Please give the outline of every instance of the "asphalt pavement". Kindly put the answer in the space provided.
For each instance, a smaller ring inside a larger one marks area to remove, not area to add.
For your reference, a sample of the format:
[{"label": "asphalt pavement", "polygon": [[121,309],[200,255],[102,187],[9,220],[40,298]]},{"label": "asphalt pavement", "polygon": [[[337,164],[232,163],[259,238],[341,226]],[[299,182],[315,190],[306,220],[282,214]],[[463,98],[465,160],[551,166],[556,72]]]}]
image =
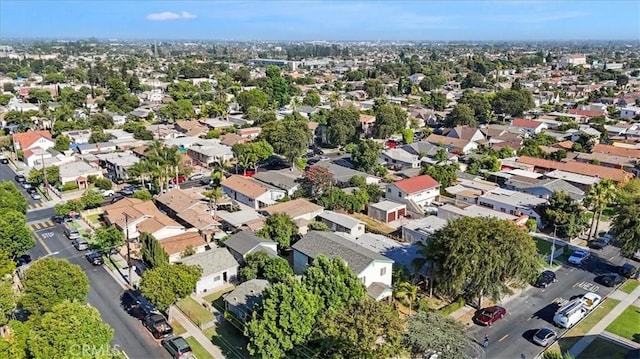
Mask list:
[{"label": "asphalt pavement", "polygon": [[600,251],[592,250],[593,256],[580,268],[564,264],[556,271],[558,281],[545,289],[535,288],[529,288],[504,305],[508,313],[505,317],[497,321],[490,327],[484,327],[472,324],[467,333],[480,347],[485,335],[489,337],[489,346],[485,350],[485,358],[535,358],[544,348],[533,343],[532,338],[536,330],[545,327],[555,330],[560,337],[568,330],[557,327],[553,324],[553,317],[557,309],[568,301],[588,292],[594,292],[604,298],[613,292],[614,288],[609,288],[595,282],[594,278],[601,274],[615,271],[617,265],[624,263],[625,259],[619,255],[619,250],[613,246],[609,246]]},{"label": "asphalt pavement", "polygon": [[103,321],[110,325],[115,331],[112,345],[122,350],[132,359],[170,358],[165,349],[160,346],[160,341],[155,340],[149,332],[145,329],[140,321],[130,316],[120,305],[120,296],[124,290],[107,271],[104,267],[91,265],[83,256],[87,253],[83,251],[77,251],[63,233],[63,225],[36,230],[37,243],[35,247],[28,251],[34,260],[50,253],[57,253],[51,257],[68,259],[71,263],[80,265],[88,276],[90,283],[90,290],[88,296],[88,303],[97,309],[101,314]]}]

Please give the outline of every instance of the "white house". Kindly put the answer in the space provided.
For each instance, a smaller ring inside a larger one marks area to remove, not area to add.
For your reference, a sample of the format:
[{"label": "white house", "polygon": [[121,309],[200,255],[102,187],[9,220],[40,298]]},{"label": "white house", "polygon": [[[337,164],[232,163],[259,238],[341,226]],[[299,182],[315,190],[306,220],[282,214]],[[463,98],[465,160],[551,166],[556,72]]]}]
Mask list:
[{"label": "white house", "polygon": [[424,207],[429,205],[439,194],[440,185],[438,182],[428,175],[423,175],[397,181],[388,185],[386,189],[385,196],[387,200],[408,204],[409,206],[414,207],[413,210],[420,210],[421,213]]},{"label": "white house", "polygon": [[248,177],[237,175],[232,175],[221,182],[222,189],[230,198],[242,203],[256,210],[277,203],[277,201],[285,197],[286,191],[272,187]]},{"label": "white house", "polygon": [[542,122],[525,119],[516,118],[512,120],[512,126],[517,128],[527,135],[532,136],[540,133],[549,128],[548,124]]},{"label": "white house", "polygon": [[425,77],[425,75],[421,73],[415,73],[409,76],[409,80],[414,84],[419,84]]},{"label": "white house", "polygon": [[60,178],[61,184],[71,183],[75,183],[79,177],[89,178],[87,176],[94,176],[98,178],[102,178],[103,176],[101,168],[83,161],[74,161],[59,167]]},{"label": "white house", "polygon": [[541,218],[539,213],[540,207],[547,203],[547,200],[536,196],[525,193],[498,188],[485,193],[477,198],[477,205],[488,207],[496,211],[510,214],[516,216],[527,215],[537,221],[539,226],[542,225]]},{"label": "white house", "polygon": [[320,255],[324,255],[330,258],[341,258],[367,288],[369,296],[377,300],[388,298],[392,295],[392,269],[394,261],[354,242],[343,238],[331,232],[311,231],[293,245],[293,269],[296,274],[301,274],[305,272],[307,267]]},{"label": "white house", "polygon": [[342,232],[347,233],[357,238],[365,233],[365,223],[354,218],[344,214],[338,213],[331,211],[325,211],[317,216],[320,221],[324,223],[332,230],[338,232]]},{"label": "white house", "polygon": [[215,290],[225,284],[236,282],[239,265],[238,263],[226,248],[214,248],[181,259],[180,263],[191,265],[196,265],[202,267],[202,274],[196,285],[195,293],[199,294]]},{"label": "white house", "polygon": [[623,118],[634,118],[639,115],[640,115],[640,107],[639,107],[631,106],[633,107],[628,107],[620,109],[620,117]]},{"label": "white house", "polygon": [[19,133],[13,134],[13,145],[15,151],[21,150],[22,151],[30,150],[38,148],[44,150],[54,147],[55,143],[50,132],[48,131],[27,131],[29,132]]},{"label": "white house", "polygon": [[572,54],[568,55],[563,55],[560,59],[558,63],[559,67],[576,66],[581,66],[586,64],[586,56],[583,54]]}]

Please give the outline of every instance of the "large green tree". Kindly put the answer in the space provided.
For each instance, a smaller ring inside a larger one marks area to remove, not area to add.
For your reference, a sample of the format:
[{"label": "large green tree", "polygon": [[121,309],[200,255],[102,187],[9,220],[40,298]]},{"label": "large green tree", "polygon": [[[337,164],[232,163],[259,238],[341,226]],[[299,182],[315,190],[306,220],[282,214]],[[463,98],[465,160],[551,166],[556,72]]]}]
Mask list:
[{"label": "large green tree", "polygon": [[614,182],[605,179],[590,188],[584,200],[584,204],[593,211],[593,215],[589,229],[589,234],[587,240],[589,240],[593,237],[597,236],[603,210],[609,205],[613,204],[617,197],[617,188]]},{"label": "large green tree", "polygon": [[415,314],[409,318],[408,325],[408,329],[405,334],[404,340],[409,350],[414,358],[429,358],[434,355],[443,359],[455,359],[467,357],[467,350],[470,343],[465,333],[465,329],[462,324],[435,311],[429,311]]},{"label": "large green tree", "polygon": [[331,259],[323,255],[319,255],[307,269],[303,277],[302,282],[309,290],[320,297],[324,310],[331,310],[339,309],[349,303],[362,299],[366,294],[366,289],[360,280],[347,265],[342,259],[336,257]]},{"label": "large green tree", "polygon": [[145,271],[140,280],[140,289],[144,296],[146,297],[161,310],[165,310],[171,305],[177,301],[188,296],[195,291],[196,285],[202,274],[202,267],[182,264],[172,264],[170,265],[164,265]]},{"label": "large green tree", "polygon": [[70,139],[68,136],[64,135],[60,135],[56,137],[55,142],[54,149],[55,149],[59,151],[65,151],[69,150],[70,143]]},{"label": "large green tree", "polygon": [[611,229],[617,242],[620,244],[621,253],[626,256],[632,256],[640,250],[640,200],[636,199],[636,201],[629,203],[625,203],[619,206],[617,213],[612,222]]},{"label": "large green tree", "polygon": [[300,120],[285,120],[281,121],[275,121],[264,124],[259,139],[263,139],[269,143],[273,148],[274,152],[283,156],[293,165],[297,159],[305,153],[311,139],[311,132],[306,121]]},{"label": "large green tree", "polygon": [[490,116],[491,108],[491,104],[487,96],[487,95],[471,90],[464,90],[462,97],[458,101],[459,104],[466,104],[474,111],[474,115],[476,119],[483,122],[489,120]]},{"label": "large green tree", "polygon": [[284,258],[271,256],[266,251],[260,251],[247,255],[244,266],[239,271],[240,281],[245,281],[258,278],[268,280],[272,283],[284,281],[290,278],[293,274],[292,270],[288,263]]},{"label": "large green tree", "polygon": [[85,303],[89,290],[89,282],[88,278],[80,266],[69,263],[66,259],[48,258],[44,258],[34,262],[26,271],[25,278],[23,282],[24,290],[21,300],[22,307],[29,313],[39,315],[50,311],[56,305],[66,300]]},{"label": "large green tree", "polygon": [[[509,284],[528,284],[538,273],[539,264],[535,242],[527,232],[509,221],[490,217],[465,217],[449,221],[447,225],[434,233],[431,239],[433,253],[438,270],[435,274],[435,287],[444,294],[454,297],[463,295],[468,298],[477,298],[480,305],[484,296],[490,296],[494,301],[498,301],[500,297],[510,292]],[[515,267],[512,263],[519,263]]]},{"label": "large green tree", "polygon": [[492,103],[493,111],[497,114],[505,114],[511,116],[520,116],[525,112],[534,107],[535,105],[532,95],[529,91],[525,90],[502,90],[496,93]]},{"label": "large green tree", "polygon": [[383,104],[376,109],[375,112],[376,120],[374,124],[373,130],[375,138],[389,138],[392,134],[401,132],[406,127],[407,123],[408,115],[407,111],[398,105],[392,104]]},{"label": "large green tree", "polygon": [[240,143],[233,145],[232,150],[240,165],[242,166],[246,174],[246,168],[254,168],[258,163],[267,159],[273,154],[273,147],[267,142],[263,140],[245,143]]},{"label": "large green tree", "polygon": [[376,98],[382,96],[384,92],[384,85],[382,81],[378,79],[369,79],[365,81],[364,86],[364,90],[369,98]]},{"label": "large green tree", "polygon": [[253,89],[251,90],[242,92],[236,97],[237,101],[241,108],[244,113],[247,113],[248,109],[252,107],[255,107],[259,109],[264,110],[268,108],[269,101],[269,97],[265,92],[260,89]]},{"label": "large green tree", "polygon": [[555,225],[557,237],[566,238],[572,238],[577,236],[584,232],[588,227],[588,221],[583,210],[581,205],[570,197],[568,193],[564,192],[554,192],[549,199],[548,203],[543,210],[543,221],[553,229]]},{"label": "large green tree", "polygon": [[107,227],[101,227],[97,228],[93,234],[93,239],[97,248],[105,252],[108,252],[115,248],[120,246],[124,244],[124,236],[123,232],[113,225]]},{"label": "large green tree", "polygon": [[359,300],[352,302],[337,310],[327,312],[321,316],[313,334],[319,344],[321,357],[330,358],[386,358],[397,357],[401,351],[402,334],[404,330],[404,326],[398,314],[390,305],[383,302],[378,302],[365,296]]},{"label": "large green tree", "polygon": [[144,262],[148,265],[153,268],[170,264],[168,255],[164,249],[160,245],[156,238],[151,234],[146,232],[142,232],[140,238],[142,245],[141,252]]},{"label": "large green tree", "polygon": [[64,301],[53,307],[50,312],[44,314],[41,320],[34,325],[28,343],[29,351],[33,359],[42,359],[75,357],[84,359],[101,358],[107,358],[112,354],[110,345],[114,332],[107,324],[103,323],[100,314],[97,309],[83,303]]},{"label": "large green tree", "polygon": [[245,326],[244,333],[249,339],[247,347],[250,354],[266,358],[280,358],[285,357],[287,351],[290,351],[306,342],[313,329],[316,322],[316,317],[321,307],[321,299],[296,280],[291,280],[285,283],[278,283],[267,287],[263,293],[263,301],[252,313],[251,318]]},{"label": "large green tree", "polygon": [[421,174],[427,174],[440,183],[441,191],[452,185],[457,181],[457,172],[459,168],[457,163],[453,163],[451,164],[438,164],[434,165],[428,164],[421,169]]},{"label": "large green tree", "polygon": [[0,209],[6,208],[7,209],[11,209],[19,212],[25,214],[27,210],[27,201],[25,197],[15,185],[13,181],[7,181],[0,184]]},{"label": "large green tree", "polygon": [[326,119],[327,121],[326,127],[327,127],[326,139],[328,144],[335,146],[342,146],[357,139],[359,132],[360,125],[359,120],[359,112],[355,107],[351,106],[349,107],[336,107],[329,112]]},{"label": "large green tree", "polygon": [[477,122],[475,118],[474,110],[469,106],[465,104],[459,103],[452,110],[446,118],[444,123],[446,127],[466,126],[475,127],[477,126]]},{"label": "large green tree", "polygon": [[275,241],[279,246],[281,250],[289,247],[291,243],[291,237],[298,233],[298,228],[289,215],[285,213],[275,213],[267,218],[263,227],[257,233],[258,236]]},{"label": "large green tree", "polygon": [[382,145],[370,139],[366,139],[359,142],[352,152],[351,159],[356,169],[371,174],[378,164],[379,162],[380,154],[383,150]]},{"label": "large green tree", "polygon": [[29,231],[26,225],[26,219],[25,215],[13,209],[2,208],[0,211],[0,248],[8,252],[11,257],[14,257],[23,254],[35,245],[35,240]]}]

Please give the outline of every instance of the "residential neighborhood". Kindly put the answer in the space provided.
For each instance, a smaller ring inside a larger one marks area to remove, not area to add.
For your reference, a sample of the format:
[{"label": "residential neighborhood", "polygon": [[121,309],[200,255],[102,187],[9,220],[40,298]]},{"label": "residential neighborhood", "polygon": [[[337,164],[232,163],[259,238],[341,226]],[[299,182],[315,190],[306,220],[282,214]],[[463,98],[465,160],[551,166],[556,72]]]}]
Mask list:
[{"label": "residential neighborhood", "polygon": [[[301,41],[128,40],[105,37],[18,40],[0,33],[0,339],[0,352],[11,358],[431,358],[640,358],[640,40],[555,42],[506,41]],[[173,21],[204,20],[186,11],[151,14],[145,19],[166,26]]]}]

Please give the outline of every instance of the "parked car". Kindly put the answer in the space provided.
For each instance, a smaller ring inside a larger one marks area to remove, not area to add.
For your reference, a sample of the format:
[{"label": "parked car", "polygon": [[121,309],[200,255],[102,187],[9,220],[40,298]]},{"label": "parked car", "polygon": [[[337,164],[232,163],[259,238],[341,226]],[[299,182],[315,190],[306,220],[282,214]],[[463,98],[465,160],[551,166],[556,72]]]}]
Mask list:
[{"label": "parked car", "polygon": [[134,194],[135,190],[130,188],[123,188],[119,193],[124,196],[129,196]]},{"label": "parked car", "polygon": [[618,268],[618,273],[624,277],[627,278],[635,278],[635,277],[637,273],[637,268],[633,265],[629,263],[624,264]]},{"label": "parked car", "polygon": [[88,261],[93,265],[96,266],[100,266],[104,264],[104,261],[101,253],[96,251],[89,251],[85,256]]},{"label": "parked car", "polygon": [[26,190],[27,190],[33,187],[32,184],[26,181],[22,181],[24,182],[21,182],[21,186]]},{"label": "parked car", "polygon": [[555,272],[548,270],[542,272],[535,283],[535,286],[541,288],[545,288],[552,283],[558,282],[557,281],[557,280]]},{"label": "parked car", "polygon": [[19,183],[26,182],[26,179],[24,175],[19,174],[14,177],[15,181]]},{"label": "parked car", "polygon": [[186,177],[184,176],[178,176],[176,182],[176,177],[171,178],[169,182],[171,184],[178,184],[182,183],[186,181]]},{"label": "parked car", "polygon": [[33,200],[41,200],[42,198],[37,192],[33,192],[30,194]]},{"label": "parked car", "polygon": [[507,310],[503,307],[497,306],[491,306],[478,311],[473,318],[474,322],[481,325],[490,326],[495,322],[503,317],[507,314]]},{"label": "parked car", "polygon": [[161,342],[162,346],[171,354],[172,358],[179,359],[190,359],[194,358],[192,350],[188,343],[184,338],[180,336],[170,338],[166,339]]},{"label": "parked car", "polygon": [[123,184],[124,182],[125,181],[121,178],[117,178],[114,180],[112,181],[115,182],[117,184]]},{"label": "parked car", "polygon": [[115,203],[125,198],[125,196],[119,194],[119,195],[114,196],[111,200],[110,202],[113,203]]},{"label": "parked car", "polygon": [[65,236],[70,239],[72,240],[76,239],[80,237],[79,231],[75,228],[71,227],[67,225],[64,231]]},{"label": "parked car", "polygon": [[609,245],[612,238],[603,236],[597,239],[598,240],[590,241],[589,244],[588,244],[590,248],[597,249],[602,249]]},{"label": "parked car", "polygon": [[89,250],[89,245],[86,239],[80,237],[75,239],[72,242],[73,246],[79,251]]},{"label": "parked car", "polygon": [[4,164],[8,164],[9,162],[9,161],[6,157],[2,156],[0,156],[0,163]]},{"label": "parked car", "polygon": [[205,175],[201,173],[197,173],[192,175],[189,177],[189,180],[199,180],[205,178]]},{"label": "parked car", "polygon": [[143,320],[143,324],[151,333],[156,339],[165,338],[171,336],[173,333],[173,329],[165,317],[162,314],[156,313],[146,316]]},{"label": "parked car", "polygon": [[15,258],[15,262],[17,267],[30,263],[32,260],[31,256],[27,254],[25,254]]},{"label": "parked car", "polygon": [[55,223],[58,224],[62,224],[64,222],[64,218],[63,216],[55,215],[50,219]]},{"label": "parked car", "polygon": [[545,347],[554,342],[557,336],[557,334],[554,330],[547,328],[541,328],[534,334],[533,338],[533,342],[544,347]]},{"label": "parked car", "polygon": [[621,284],[627,279],[615,273],[608,273],[597,278],[597,281],[608,287],[613,287],[617,285]]},{"label": "parked car", "polygon": [[600,303],[602,299],[600,295],[597,294],[592,292],[589,292],[580,298],[580,300],[583,304],[583,306],[587,311],[591,311],[593,309]]},{"label": "parked car", "polygon": [[564,306],[558,309],[553,318],[553,322],[558,326],[564,328],[571,328],[581,320],[585,315],[588,311],[584,306],[583,302],[579,298],[571,301]]},{"label": "parked car", "polygon": [[110,189],[111,190],[106,190],[102,191],[102,195],[105,197],[110,197],[114,195],[115,195],[115,191]]},{"label": "parked car", "polygon": [[26,192],[30,194],[35,193],[38,191],[34,188],[32,187],[27,189],[26,188]]},{"label": "parked car", "polygon": [[568,263],[575,265],[582,265],[590,256],[590,252],[585,250],[575,250],[572,254],[568,259]]}]

